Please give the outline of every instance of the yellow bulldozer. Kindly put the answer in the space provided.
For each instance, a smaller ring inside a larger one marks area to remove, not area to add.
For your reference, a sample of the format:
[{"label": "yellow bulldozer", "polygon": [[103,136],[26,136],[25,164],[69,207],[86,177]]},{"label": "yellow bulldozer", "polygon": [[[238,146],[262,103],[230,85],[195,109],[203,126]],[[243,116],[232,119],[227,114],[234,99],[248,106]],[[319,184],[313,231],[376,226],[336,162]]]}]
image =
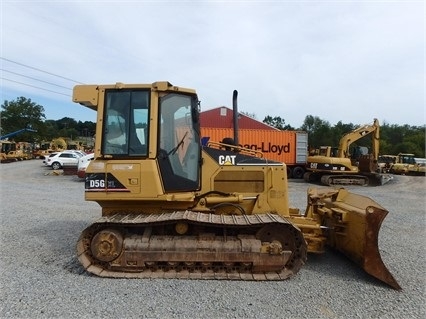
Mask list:
[{"label": "yellow bulldozer", "polygon": [[286,164],[264,159],[261,153],[239,147],[213,143],[202,147],[200,139],[199,101],[195,90],[172,85],[168,81],[149,84],[76,85],[73,91],[73,101],[97,111],[96,139],[94,157],[86,171],[85,188],[85,200],[97,202],[101,206],[102,216],[83,231],[77,243],[77,256],[83,267],[89,272],[102,277],[125,278],[169,278],[247,280],[281,280],[295,276],[306,261],[308,253],[323,253],[327,245],[343,253],[374,277],[396,289],[402,289],[381,259],[378,244],[379,229],[388,211],[372,199],[340,189],[326,188],[320,190],[313,188],[307,189],[307,207],[303,211],[289,206]]},{"label": "yellow bulldozer", "polygon": [[425,160],[420,158],[415,158],[415,155],[410,153],[400,153],[394,157],[394,161],[389,168],[389,172],[393,174],[406,175],[425,175]]},{"label": "yellow bulldozer", "polygon": [[19,161],[23,160],[32,159],[33,155],[32,154],[32,147],[30,143],[26,142],[18,142],[6,140],[0,140],[0,146],[1,150],[0,154],[1,158],[1,162],[4,163]]},{"label": "yellow bulldozer", "polygon": [[388,173],[400,175],[410,175],[425,176],[426,172],[426,158],[421,158],[415,157],[415,154],[409,153],[400,153],[397,155],[379,155],[378,162],[379,172],[384,173]]},{"label": "yellow bulldozer", "polygon": [[15,158],[8,157],[9,152],[11,152],[11,150],[16,149],[16,143],[6,140],[0,140],[0,157],[1,163],[8,163],[13,162],[18,160]]},{"label": "yellow bulldozer", "polygon": [[[378,120],[374,119],[373,123],[363,125],[343,135],[339,142],[339,147],[324,146],[320,147],[315,153],[308,156],[306,167],[307,172],[303,175],[306,182],[321,182],[322,184],[330,186],[335,185],[382,185],[388,182],[392,179],[391,175],[381,172],[378,163],[379,152],[380,128]],[[371,134],[371,152],[365,147],[356,147],[352,148],[352,153],[350,148],[353,143]]]}]

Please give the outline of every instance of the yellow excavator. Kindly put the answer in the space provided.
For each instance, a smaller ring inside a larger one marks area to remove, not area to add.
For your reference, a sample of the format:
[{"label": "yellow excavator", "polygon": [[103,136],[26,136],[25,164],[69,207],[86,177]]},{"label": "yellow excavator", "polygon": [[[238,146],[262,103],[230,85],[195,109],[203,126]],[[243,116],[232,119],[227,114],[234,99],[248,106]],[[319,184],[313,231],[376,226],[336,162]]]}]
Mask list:
[{"label": "yellow excavator", "polygon": [[[312,154],[308,156],[306,167],[307,172],[303,175],[306,182],[321,182],[322,184],[330,186],[335,185],[382,185],[392,180],[392,175],[381,173],[378,165],[379,147],[380,136],[379,131],[380,127],[377,119],[374,119],[373,123],[363,125],[344,135],[340,140],[338,147],[322,146]],[[359,147],[353,148],[353,152],[349,153],[351,144],[368,135],[371,134],[371,152],[365,147]]]},{"label": "yellow excavator", "polygon": [[382,261],[378,247],[379,229],[388,211],[372,199],[349,192],[345,189],[307,189],[307,208],[303,211],[289,207],[286,164],[265,159],[261,153],[239,147],[212,142],[204,147],[200,142],[199,101],[195,90],[172,85],[168,81],[149,84],[76,85],[73,91],[73,101],[97,111],[96,136],[94,158],[86,170],[85,200],[98,202],[102,209],[102,216],[82,232],[77,243],[77,258],[88,272],[102,277],[125,278],[169,278],[247,280],[281,280],[294,276],[306,261],[308,253],[323,253],[327,245],[343,253],[370,274],[395,289],[402,289]]}]

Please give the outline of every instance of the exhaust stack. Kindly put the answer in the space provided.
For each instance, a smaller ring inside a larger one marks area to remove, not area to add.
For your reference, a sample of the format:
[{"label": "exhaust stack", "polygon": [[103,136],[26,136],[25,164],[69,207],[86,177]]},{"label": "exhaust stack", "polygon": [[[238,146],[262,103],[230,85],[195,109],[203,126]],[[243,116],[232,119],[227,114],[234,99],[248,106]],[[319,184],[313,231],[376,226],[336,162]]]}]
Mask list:
[{"label": "exhaust stack", "polygon": [[237,102],[238,92],[239,91],[235,90],[233,92],[233,98],[232,102],[233,106],[233,121],[234,137],[234,141],[235,145],[239,145],[238,134],[239,129],[238,124],[238,104]]}]

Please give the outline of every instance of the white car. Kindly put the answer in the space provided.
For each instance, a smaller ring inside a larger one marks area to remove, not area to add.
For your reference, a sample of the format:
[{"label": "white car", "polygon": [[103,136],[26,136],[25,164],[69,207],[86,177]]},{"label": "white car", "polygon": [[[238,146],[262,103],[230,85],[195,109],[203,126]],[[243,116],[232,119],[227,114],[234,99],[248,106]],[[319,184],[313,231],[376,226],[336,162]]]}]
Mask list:
[{"label": "white car", "polygon": [[70,151],[62,151],[64,152],[59,152],[54,155],[55,156],[50,156],[47,159],[45,164],[55,170],[63,168],[64,165],[78,165],[78,160],[83,156],[82,152]]},{"label": "white car", "polygon": [[88,154],[80,158],[78,162],[77,175],[80,178],[85,178],[85,173],[86,169],[90,163],[93,159],[94,158],[94,154],[92,153],[90,154]]},{"label": "white car", "polygon": [[58,152],[54,152],[49,154],[48,154],[44,156],[43,162],[47,167],[48,165],[48,158],[51,157],[55,156],[57,153]]},{"label": "white car", "polygon": [[62,152],[66,152],[77,153],[75,154],[82,156],[80,157],[85,156],[88,154],[84,152],[79,150],[66,150]]}]

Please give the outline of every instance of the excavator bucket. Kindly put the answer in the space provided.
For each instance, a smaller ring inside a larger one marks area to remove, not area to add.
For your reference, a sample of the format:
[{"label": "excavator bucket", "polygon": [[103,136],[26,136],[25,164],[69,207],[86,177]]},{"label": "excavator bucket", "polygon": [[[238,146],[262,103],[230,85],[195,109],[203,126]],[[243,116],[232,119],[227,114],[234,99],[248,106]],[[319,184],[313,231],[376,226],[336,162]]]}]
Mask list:
[{"label": "excavator bucket", "polygon": [[393,180],[393,175],[386,173],[378,173],[378,166],[377,161],[371,153],[367,155],[361,155],[359,159],[358,165],[359,171],[364,173],[362,174],[367,177],[369,181],[368,184],[371,186],[381,186]]},{"label": "excavator bucket", "polygon": [[361,267],[369,274],[380,280],[395,289],[400,290],[400,286],[387,268],[382,260],[378,246],[378,238],[381,225],[388,212],[388,211],[371,199],[364,196],[352,193],[343,188],[338,190],[336,189],[308,189],[308,214],[315,218],[320,218],[324,227],[328,245],[344,254]]}]

